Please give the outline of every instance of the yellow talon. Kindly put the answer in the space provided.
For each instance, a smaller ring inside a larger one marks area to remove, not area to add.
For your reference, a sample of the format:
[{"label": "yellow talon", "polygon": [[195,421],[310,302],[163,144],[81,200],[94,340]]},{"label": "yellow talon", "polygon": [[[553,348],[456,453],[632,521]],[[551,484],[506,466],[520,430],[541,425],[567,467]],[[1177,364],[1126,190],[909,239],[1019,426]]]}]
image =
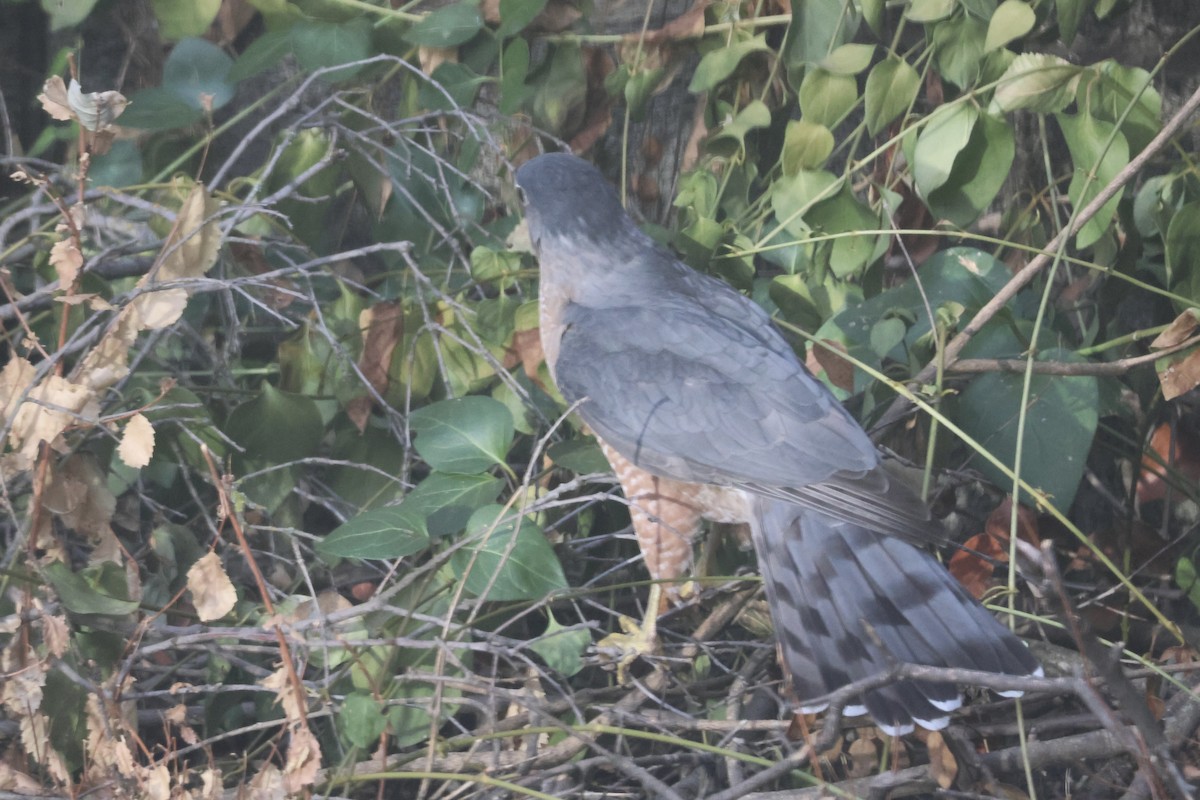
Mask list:
[{"label": "yellow talon", "polygon": [[641,624],[626,615],[621,615],[618,620],[623,633],[613,633],[600,640],[597,646],[597,652],[603,662],[616,665],[618,683],[623,684],[627,682],[627,668],[641,656],[654,653],[658,648],[657,622],[662,596],[662,586],[656,583],[652,585],[648,599],[646,614]]}]

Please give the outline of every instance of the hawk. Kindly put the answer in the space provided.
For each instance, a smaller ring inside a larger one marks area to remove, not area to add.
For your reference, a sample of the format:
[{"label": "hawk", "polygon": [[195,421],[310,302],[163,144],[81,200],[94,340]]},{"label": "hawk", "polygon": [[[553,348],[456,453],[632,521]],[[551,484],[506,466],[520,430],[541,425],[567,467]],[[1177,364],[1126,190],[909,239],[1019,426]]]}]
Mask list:
[{"label": "hawk", "polygon": [[[516,172],[530,237],[540,265],[540,326],[547,363],[560,392],[599,439],[629,501],[634,526],[654,580],[676,579],[687,566],[694,531],[702,518],[749,523],[786,673],[804,712],[820,710],[820,699],[844,685],[888,671],[896,662],[970,669],[1020,676],[1041,673],[1027,646],[973,599],[923,546],[940,538],[924,504],[886,473],[871,439],[828,390],[809,373],[762,308],[721,281],[694,271],[644,234],[624,210],[614,189],[583,159],[561,153],[538,156]],[[888,734],[942,728],[962,699],[955,685],[919,680],[901,680],[867,692],[844,710],[849,715],[869,713]]]}]

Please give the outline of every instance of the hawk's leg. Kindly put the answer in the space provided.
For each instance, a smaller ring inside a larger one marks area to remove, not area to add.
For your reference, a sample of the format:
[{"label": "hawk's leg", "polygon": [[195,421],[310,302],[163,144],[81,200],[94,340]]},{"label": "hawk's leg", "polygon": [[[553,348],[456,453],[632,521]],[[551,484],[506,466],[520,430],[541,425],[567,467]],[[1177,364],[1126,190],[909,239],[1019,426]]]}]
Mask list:
[{"label": "hawk's leg", "polygon": [[653,652],[657,645],[657,618],[670,600],[685,595],[685,589],[676,582],[690,570],[692,555],[692,539],[700,524],[701,513],[692,496],[696,487],[652,475],[637,467],[602,442],[601,446],[613,467],[628,501],[632,524],[647,568],[653,581],[645,617],[641,624],[625,616],[619,618],[623,633],[610,634],[598,643],[601,656],[616,663],[619,681],[624,682],[626,668],[641,655]]}]

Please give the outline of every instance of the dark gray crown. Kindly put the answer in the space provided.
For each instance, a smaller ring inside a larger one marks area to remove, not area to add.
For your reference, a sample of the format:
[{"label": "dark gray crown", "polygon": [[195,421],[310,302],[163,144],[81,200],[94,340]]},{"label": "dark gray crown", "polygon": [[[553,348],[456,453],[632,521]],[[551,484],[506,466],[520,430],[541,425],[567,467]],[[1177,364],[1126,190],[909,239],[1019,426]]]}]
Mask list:
[{"label": "dark gray crown", "polygon": [[595,167],[578,157],[564,153],[552,153],[539,156],[523,164],[516,172],[516,182],[523,192],[532,235],[536,239],[546,236],[583,236],[596,241],[605,241],[629,232],[634,226],[622,207],[616,191]]}]

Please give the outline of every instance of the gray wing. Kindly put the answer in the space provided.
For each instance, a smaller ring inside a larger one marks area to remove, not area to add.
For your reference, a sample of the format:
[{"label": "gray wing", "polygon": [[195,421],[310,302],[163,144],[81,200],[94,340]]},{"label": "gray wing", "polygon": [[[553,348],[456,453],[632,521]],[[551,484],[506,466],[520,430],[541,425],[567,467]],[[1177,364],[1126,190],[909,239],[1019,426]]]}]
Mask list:
[{"label": "gray wing", "polygon": [[808,373],[761,308],[716,280],[697,275],[681,275],[672,292],[645,298],[645,303],[598,308],[569,305],[556,370],[558,387],[569,401],[584,400],[578,411],[590,427],[624,456],[648,471],[687,482],[737,485],[922,542],[940,538],[922,503],[887,478],[871,440],[821,383]]}]

